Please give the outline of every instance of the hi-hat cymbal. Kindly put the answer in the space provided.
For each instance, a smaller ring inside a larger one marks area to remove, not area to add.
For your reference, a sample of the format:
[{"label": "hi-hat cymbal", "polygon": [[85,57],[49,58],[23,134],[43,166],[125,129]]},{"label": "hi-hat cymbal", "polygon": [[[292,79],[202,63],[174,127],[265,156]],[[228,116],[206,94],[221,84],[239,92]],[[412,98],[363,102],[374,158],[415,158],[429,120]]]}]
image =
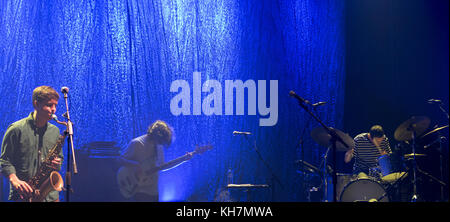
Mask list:
[{"label": "hi-hat cymbal", "polygon": [[427,136],[435,133],[441,130],[449,127],[449,125],[445,125],[447,126],[441,126],[443,127],[436,128],[431,131],[427,133],[420,137],[423,138]]},{"label": "hi-hat cymbal", "polygon": [[399,141],[407,141],[412,139],[413,137],[413,132],[415,132],[416,136],[416,137],[421,135],[428,127],[430,123],[430,119],[428,117],[424,116],[414,116],[402,123],[396,130],[394,134],[395,139]]},{"label": "hi-hat cymbal", "polygon": [[406,154],[405,153],[404,158],[408,159],[416,157],[424,157],[427,155],[425,154],[411,153],[410,154]]},{"label": "hi-hat cymbal", "polygon": [[[322,127],[318,127],[314,129],[313,129],[311,133],[311,137],[320,145],[326,147],[330,146],[331,139],[331,135]],[[345,145],[338,141],[336,143],[336,150],[339,151],[347,151],[354,148],[354,140],[347,134],[337,129],[331,128],[330,126],[330,129],[335,131],[349,147],[347,148]]]}]

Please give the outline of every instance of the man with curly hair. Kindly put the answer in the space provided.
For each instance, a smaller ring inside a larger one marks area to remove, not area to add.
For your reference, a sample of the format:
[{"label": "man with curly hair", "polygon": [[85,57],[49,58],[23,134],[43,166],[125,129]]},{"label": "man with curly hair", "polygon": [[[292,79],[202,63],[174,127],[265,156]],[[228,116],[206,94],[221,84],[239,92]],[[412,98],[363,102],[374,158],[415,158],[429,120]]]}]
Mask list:
[{"label": "man with curly hair", "polygon": [[[165,121],[157,120],[149,126],[146,134],[133,139],[131,141],[128,146],[119,159],[120,164],[126,167],[132,168],[136,176],[145,179],[144,183],[138,184],[134,192],[134,195],[129,199],[130,201],[145,202],[159,202],[158,184],[159,176],[158,172],[147,174],[148,170],[157,168],[165,163],[164,160],[164,148],[170,146],[172,142],[173,130]],[[180,164],[182,162],[172,162],[171,160],[170,164],[165,164],[163,168],[157,170],[166,170],[174,167]]]}]

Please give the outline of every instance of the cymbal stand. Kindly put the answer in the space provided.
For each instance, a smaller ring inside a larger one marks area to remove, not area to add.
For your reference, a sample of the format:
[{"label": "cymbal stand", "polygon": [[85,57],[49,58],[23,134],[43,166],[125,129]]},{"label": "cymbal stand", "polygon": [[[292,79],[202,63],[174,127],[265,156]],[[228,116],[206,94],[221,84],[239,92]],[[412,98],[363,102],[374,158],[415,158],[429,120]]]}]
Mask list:
[{"label": "cymbal stand", "polygon": [[438,183],[442,186],[446,186],[446,183],[445,183],[439,179],[433,176],[425,171],[424,171],[417,167],[417,171],[423,175],[427,176],[430,180],[433,180]]},{"label": "cymbal stand", "polygon": [[[443,140],[445,140],[445,137],[441,136],[441,134],[442,133],[438,132],[439,140],[439,159],[440,163],[439,167],[440,173],[440,180],[442,181],[444,180],[443,171],[443,152],[442,154],[443,148]],[[440,189],[440,197],[441,201],[445,201],[444,198],[444,185],[441,184]]]},{"label": "cymbal stand", "polygon": [[[295,148],[300,147],[301,149],[301,160],[304,161],[305,159],[305,155],[304,138],[304,134],[306,130],[307,126],[308,127],[312,117],[310,117],[307,122],[300,135],[300,139],[298,142],[298,143]],[[306,198],[310,203],[309,190],[307,195],[305,181],[306,175],[305,168],[302,164],[302,182],[301,189],[306,196],[307,196]]]},{"label": "cymbal stand", "polygon": [[[412,163],[413,173],[413,195],[411,199],[411,202],[417,202],[418,198],[417,191],[417,165],[416,158],[415,141],[416,135],[415,130],[412,130],[412,143],[411,143],[413,155]],[[411,127],[412,126],[408,127],[411,128]]]},{"label": "cymbal stand", "polygon": [[323,193],[323,202],[327,202],[328,190],[328,172],[327,168],[328,164],[327,162],[329,150],[333,147],[329,146],[326,151],[324,155],[323,154],[322,164],[320,168],[322,171],[322,183],[324,188]]},{"label": "cymbal stand", "polygon": [[[386,191],[382,196],[377,199],[377,201],[379,201],[388,195],[388,194],[393,187],[395,187],[395,185],[404,180],[408,175],[408,173],[404,173],[401,177],[397,179],[394,183],[387,185]],[[446,186],[446,184],[442,181],[426,172],[417,167],[416,169],[418,173],[420,173],[425,176],[426,176],[432,180],[436,181],[438,183],[442,186]],[[406,168],[405,172],[408,172],[414,170],[412,169]]]},{"label": "cymbal stand", "polygon": [[413,195],[411,199],[411,202],[417,202],[419,198],[418,194],[417,193],[417,173],[419,172],[428,177],[436,181],[442,185],[440,186],[445,186],[446,184],[440,180],[432,176],[424,171],[420,170],[417,166],[415,144],[416,134],[414,130],[412,130],[412,143],[411,143],[413,155],[412,161],[413,175]]},{"label": "cymbal stand", "polygon": [[439,106],[439,107],[444,114],[446,115],[447,119],[449,119],[449,115],[447,111],[441,106],[444,104],[440,103]]}]

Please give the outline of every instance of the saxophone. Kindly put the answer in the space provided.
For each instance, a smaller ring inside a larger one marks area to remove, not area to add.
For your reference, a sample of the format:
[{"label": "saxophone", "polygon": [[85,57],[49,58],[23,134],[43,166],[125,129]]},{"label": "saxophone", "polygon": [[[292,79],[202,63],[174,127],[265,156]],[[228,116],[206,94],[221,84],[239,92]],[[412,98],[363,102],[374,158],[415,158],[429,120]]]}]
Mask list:
[{"label": "saxophone", "polygon": [[36,173],[28,182],[34,192],[28,199],[29,202],[40,202],[44,201],[49,192],[54,190],[61,191],[63,187],[63,180],[61,176],[57,171],[54,167],[53,169],[52,160],[59,156],[66,137],[67,135],[67,131],[64,131],[63,135],[60,135],[56,143],[49,151],[45,160],[41,164]]}]

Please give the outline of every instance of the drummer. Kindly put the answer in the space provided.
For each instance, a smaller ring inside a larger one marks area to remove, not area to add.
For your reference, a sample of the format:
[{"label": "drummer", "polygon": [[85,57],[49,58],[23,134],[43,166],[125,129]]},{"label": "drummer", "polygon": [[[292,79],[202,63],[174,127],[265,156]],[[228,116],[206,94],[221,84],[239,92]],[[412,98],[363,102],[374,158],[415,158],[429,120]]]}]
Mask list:
[{"label": "drummer", "polygon": [[346,164],[351,161],[354,156],[355,160],[353,167],[353,174],[358,175],[358,178],[367,178],[369,174],[369,169],[378,167],[377,161],[377,157],[388,154],[392,152],[390,147],[388,138],[386,137],[382,127],[379,125],[373,125],[368,133],[362,133],[356,136],[354,140],[355,145],[353,149],[348,150],[345,154],[344,160]]}]

